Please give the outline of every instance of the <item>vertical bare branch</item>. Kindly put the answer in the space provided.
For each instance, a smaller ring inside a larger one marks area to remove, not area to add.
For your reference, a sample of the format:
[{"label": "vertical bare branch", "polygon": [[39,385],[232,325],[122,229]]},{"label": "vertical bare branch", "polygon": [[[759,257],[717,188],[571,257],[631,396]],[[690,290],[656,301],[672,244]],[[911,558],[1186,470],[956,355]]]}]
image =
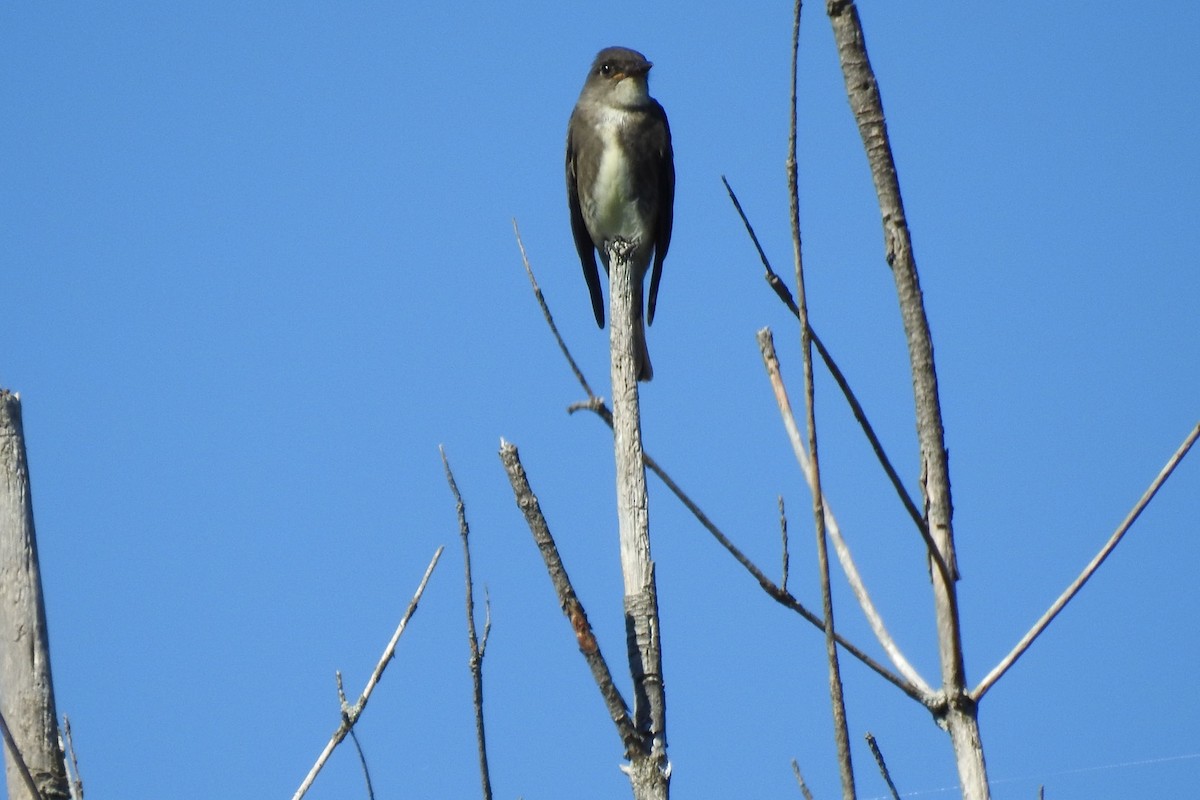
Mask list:
[{"label": "vertical bare branch", "polygon": [[[3,573],[0,588],[0,715],[6,722],[8,795],[15,800],[27,797],[68,798],[71,793],[59,737],[51,670],[47,620],[43,596],[34,521],[30,480],[19,395],[0,389],[0,569]],[[37,787],[31,796],[30,780]]]},{"label": "vertical bare branch", "polygon": [[640,406],[637,379],[635,329],[643,309],[639,308],[641,275],[636,273],[631,258],[634,247],[619,239],[608,244],[610,284],[610,340],[618,520],[628,655],[634,689],[634,721],[650,750],[631,761],[630,776],[636,797],[666,796],[670,777],[666,753],[666,713],[662,669],[660,627],[654,568],[650,549],[647,496],[640,419]]},{"label": "vertical bare branch", "polygon": [[972,698],[977,702],[1011,667],[1079,591],[1112,552],[1200,436],[1200,423],[1192,430],[1168,461],[1157,476],[1106,543],[1084,569],[1001,662],[997,664],[971,693]]},{"label": "vertical bare branch", "polygon": [[483,707],[483,690],[482,665],[490,627],[490,602],[485,617],[485,628],[482,644],[477,635],[469,537],[469,527],[465,512],[465,505],[453,475],[444,447],[439,448],[447,480],[455,501],[460,534],[464,552],[465,600],[469,648],[470,652],[469,661],[473,687],[473,702],[483,800],[492,800],[492,791],[488,764]]},{"label": "vertical bare branch", "polygon": [[783,495],[778,495],[778,502],[780,525],[782,544],[782,574],[780,587],[780,591],[786,593],[789,573],[789,552],[787,520]]},{"label": "vertical bare branch", "polygon": [[824,628],[835,736],[844,799],[851,800],[856,796],[842,684],[835,637],[826,534],[815,416],[815,397],[812,356],[811,330],[809,325],[799,215],[798,174],[796,155],[797,125],[797,82],[799,35],[802,0],[795,0],[792,43],[789,142],[787,168],[791,224],[801,337],[806,408],[807,445],[811,468],[808,475],[813,506],[822,596]]},{"label": "vertical bare branch", "polygon": [[83,800],[84,793],[82,780],[79,769],[69,717],[64,714],[62,729],[65,743],[64,747],[67,757],[66,764],[71,787],[71,794],[72,800]]},{"label": "vertical bare branch", "polygon": [[953,536],[950,479],[931,335],[925,310],[878,85],[868,58],[861,23],[853,0],[827,0],[826,9],[833,28],[849,102],[862,138],[880,208],[886,257],[894,278],[908,347],[913,383],[915,413],[921,457],[921,478],[927,528],[944,562],[950,579],[939,569],[931,568],[943,692],[947,707],[938,721],[950,734],[965,800],[985,800],[990,796],[975,703],[967,692],[960,626],[954,582],[958,576]]}]

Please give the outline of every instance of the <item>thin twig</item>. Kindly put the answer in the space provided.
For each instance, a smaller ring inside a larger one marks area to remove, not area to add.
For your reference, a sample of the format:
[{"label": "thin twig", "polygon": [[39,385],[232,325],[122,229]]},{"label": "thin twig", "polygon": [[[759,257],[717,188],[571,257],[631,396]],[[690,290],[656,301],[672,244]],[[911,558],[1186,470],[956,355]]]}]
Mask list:
[{"label": "thin twig", "polygon": [[447,481],[455,500],[459,530],[464,552],[465,598],[469,651],[469,665],[472,677],[473,701],[482,792],[484,800],[491,800],[492,792],[487,754],[483,706],[483,686],[482,665],[487,636],[490,631],[490,602],[487,609],[483,644],[481,647],[476,628],[469,537],[470,533],[465,511],[465,505],[451,469],[444,447],[439,446]]},{"label": "thin twig", "polygon": [[812,794],[804,780],[796,759],[792,759],[791,764],[794,775],[798,783],[799,788],[806,800],[814,800],[813,794]]},{"label": "thin twig", "polygon": [[15,765],[17,770],[30,793],[32,798],[42,798],[41,794],[22,755],[2,713],[0,713],[0,735],[3,739],[8,749],[11,759],[11,764]]},{"label": "thin twig", "polygon": [[788,528],[783,495],[778,495],[778,502],[780,525],[782,544],[782,577],[780,587],[781,592],[786,593],[789,573],[789,561]]},{"label": "thin twig", "polygon": [[[930,534],[924,517],[904,485],[845,376],[809,321],[808,329],[810,337],[830,374],[836,382],[894,489],[924,541],[927,551],[944,580],[949,581],[948,570]],[[743,208],[728,181],[722,175],[722,180],[733,204],[765,267],[764,278],[787,308],[799,319],[800,311],[787,285],[772,267]]]},{"label": "thin twig", "polygon": [[515,217],[512,222],[515,235],[525,269],[538,303],[543,313],[545,319],[572,371],[589,398],[596,397],[571,354],[558,330],[548,306],[532,271],[519,231]]},{"label": "thin twig", "polygon": [[894,800],[900,800],[898,792],[891,778],[890,774],[876,740],[872,733],[866,732],[865,738],[880,771],[882,776],[886,783]]},{"label": "thin twig", "polygon": [[300,800],[310,788],[316,777],[336,748],[341,743],[360,717],[384,670],[393,657],[397,644],[409,621],[415,613],[433,571],[444,549],[441,545],[435,552],[397,628],[385,649],[357,702],[352,706],[346,707],[343,691],[340,696],[343,704],[342,720],[292,799]]},{"label": "thin twig", "polygon": [[83,800],[84,794],[83,784],[78,765],[73,739],[73,735],[68,715],[63,715],[63,729],[66,750],[70,760],[67,765],[71,771],[70,779],[72,800]]},{"label": "thin twig", "polygon": [[1022,638],[1009,654],[997,664],[970,694],[976,702],[1002,677],[1079,591],[1111,553],[1182,460],[1200,436],[1200,424],[1196,424],[1110,538],[1078,576]]},{"label": "thin twig", "polygon": [[570,621],[579,647],[590,669],[625,748],[626,757],[632,759],[644,746],[643,739],[630,716],[628,707],[613,679],[582,605],[572,585],[538,501],[531,488],[515,445],[501,439],[500,457],[512,486],[517,504],[524,516],[546,565],[548,572],[564,613]]},{"label": "thin twig", "polygon": [[824,630],[833,721],[843,795],[846,800],[854,800],[856,795],[844,696],[844,688],[839,665],[829,568],[828,550],[815,413],[815,394],[811,334],[809,323],[799,212],[799,197],[797,159],[797,85],[799,38],[802,0],[795,0],[792,36],[792,57],[790,77],[790,103],[787,171],[794,266],[798,298],[805,401],[807,441],[810,469],[806,471],[812,501],[822,602]]},{"label": "thin twig", "polygon": [[[907,660],[889,633],[858,572],[847,544],[840,532],[840,528],[826,498],[824,505],[826,526],[845,575],[874,634],[896,668],[923,695],[922,702],[928,705],[932,702],[933,690]],[[782,378],[769,329],[763,329],[759,334],[759,342],[766,368],[794,454],[806,478],[811,468]]]},{"label": "thin twig", "polygon": [[374,800],[375,796],[373,791],[373,787],[367,762],[365,758],[365,754],[354,730],[351,728],[348,733],[356,750],[363,772],[368,796],[368,800]]}]

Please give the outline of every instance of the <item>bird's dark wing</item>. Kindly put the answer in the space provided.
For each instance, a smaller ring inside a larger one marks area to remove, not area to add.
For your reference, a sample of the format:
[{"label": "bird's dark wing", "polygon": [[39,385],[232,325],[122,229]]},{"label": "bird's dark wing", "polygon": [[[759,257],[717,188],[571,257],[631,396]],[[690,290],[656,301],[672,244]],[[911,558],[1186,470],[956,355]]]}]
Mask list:
[{"label": "bird's dark wing", "polygon": [[576,144],[574,139],[576,124],[568,127],[568,136],[566,156],[566,172],[567,190],[573,236],[585,279],[588,287],[596,321],[599,327],[604,327],[604,304],[597,263],[595,246],[586,227],[580,203],[576,162]]},{"label": "bird's dark wing", "polygon": [[665,112],[657,102],[653,105],[658,124],[659,151],[658,178],[658,212],[655,236],[655,252],[648,299],[647,320],[652,324],[655,314],[656,300],[664,262],[671,239],[673,223],[673,205],[675,190],[675,174],[673,162],[673,151],[669,126]]}]

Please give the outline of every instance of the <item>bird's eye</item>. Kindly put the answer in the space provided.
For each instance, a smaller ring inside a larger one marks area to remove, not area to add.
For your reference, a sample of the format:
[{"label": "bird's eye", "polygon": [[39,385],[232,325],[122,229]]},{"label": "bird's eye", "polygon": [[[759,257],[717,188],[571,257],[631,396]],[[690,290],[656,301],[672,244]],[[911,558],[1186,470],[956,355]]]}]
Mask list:
[{"label": "bird's eye", "polygon": [[612,65],[608,63],[603,63],[600,68],[601,75],[607,76],[612,73]]}]

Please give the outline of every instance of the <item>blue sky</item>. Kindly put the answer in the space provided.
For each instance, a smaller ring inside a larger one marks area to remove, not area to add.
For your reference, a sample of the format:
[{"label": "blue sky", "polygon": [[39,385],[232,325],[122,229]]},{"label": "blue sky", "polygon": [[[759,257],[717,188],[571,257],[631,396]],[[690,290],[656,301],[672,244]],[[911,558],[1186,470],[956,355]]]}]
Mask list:
[{"label": "blue sky", "polygon": [[[59,709],[71,715],[89,797],[290,797],[337,722],[334,670],[359,692],[436,547],[448,550],[359,728],[379,797],[472,797],[477,791],[457,523],[436,448],[444,443],[468,505],[477,581],[489,589],[495,618],[485,673],[493,781],[499,798],[627,797],[618,743],[495,456],[501,436],[516,443],[607,656],[620,665],[622,638],[610,437],[597,419],[564,411],[581,396],[533,304],[511,229],[516,217],[543,290],[588,378],[607,396],[607,335],[595,328],[569,231],[562,171],[565,124],[594,51],[613,43],[639,48],[655,63],[650,86],[671,117],[678,176],[675,231],[649,342],[657,377],[642,393],[646,447],[754,559],[778,571],[776,496],[791,509],[793,588],[817,605],[807,498],[764,378],[753,332],[771,325],[797,398],[801,373],[797,329],[771,293],[719,180],[728,176],[780,272],[791,276],[785,174],[790,7],[693,4],[686,13],[615,0],[605,4],[58,4],[10,5],[0,12],[0,316],[5,326],[0,385],[22,393]],[[860,8],[883,95],[935,343],[951,459],[968,674],[976,681],[999,660],[1105,540],[1199,417],[1196,103],[1195,4],[1064,3],[989,7],[932,1],[914,4],[863,2]],[[996,798],[1132,796],[1184,797],[1200,779],[1200,696],[1194,691],[1200,471],[1192,455],[1097,577],[982,704],[982,732]],[[662,611],[674,791],[681,797],[798,797],[787,762],[797,757],[818,796],[837,796],[820,635],[772,603],[652,478],[651,521]],[[800,93],[801,212],[813,324],[836,355],[914,492],[918,468],[905,349],[871,186],[820,4],[808,4],[802,26]],[[930,593],[919,542],[827,376],[817,376],[825,487],[869,585],[909,660],[936,681]],[[884,795],[861,735],[874,732],[904,793],[954,797],[949,741],[921,708],[854,664],[843,662],[861,797]],[[339,750],[309,797],[364,797],[356,758]],[[870,646],[866,625],[839,584],[837,618],[847,636]]]}]

